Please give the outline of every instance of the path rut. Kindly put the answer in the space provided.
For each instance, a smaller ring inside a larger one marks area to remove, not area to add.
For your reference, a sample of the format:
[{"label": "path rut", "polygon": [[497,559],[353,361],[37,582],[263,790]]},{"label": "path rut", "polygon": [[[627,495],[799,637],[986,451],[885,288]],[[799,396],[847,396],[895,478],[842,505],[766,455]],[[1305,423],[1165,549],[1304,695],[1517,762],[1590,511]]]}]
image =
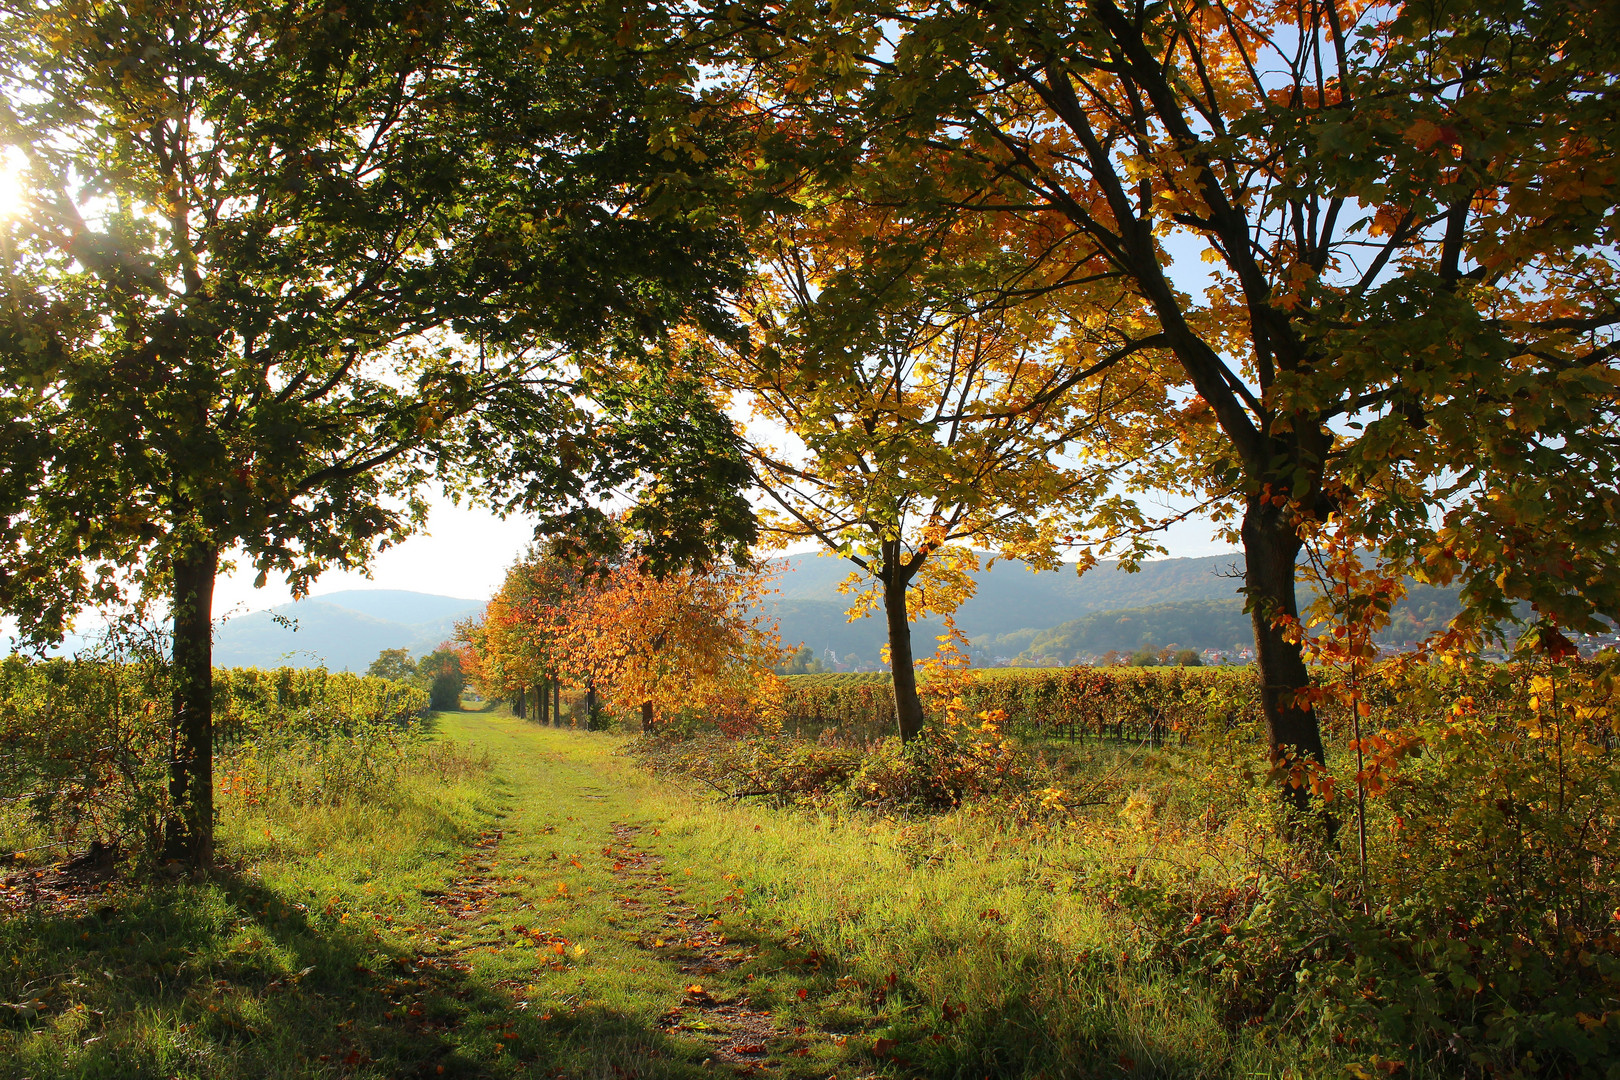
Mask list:
[{"label": "path rut", "polygon": [[718,931],[715,915],[703,913],[687,902],[662,869],[663,858],[636,843],[641,827],[617,823],[613,828],[614,843],[602,853],[612,860],[612,874],[627,890],[616,897],[617,903],[642,924],[640,946],[649,950],[665,950],[680,961],[676,970],[691,979],[679,1003],[666,1010],[659,1022],[662,1029],[710,1044],[710,1063],[726,1065],[741,1076],[769,1071],[767,1057],[784,1036],[771,1012],[754,1008],[746,994],[719,998],[704,987],[702,979],[728,970],[753,958]]}]

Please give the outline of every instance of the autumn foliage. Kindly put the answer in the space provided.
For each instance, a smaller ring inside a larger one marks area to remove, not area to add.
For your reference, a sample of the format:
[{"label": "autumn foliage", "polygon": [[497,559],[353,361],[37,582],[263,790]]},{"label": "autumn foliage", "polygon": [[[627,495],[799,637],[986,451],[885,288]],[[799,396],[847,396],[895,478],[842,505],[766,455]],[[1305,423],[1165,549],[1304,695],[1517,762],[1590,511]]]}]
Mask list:
[{"label": "autumn foliage", "polygon": [[687,569],[657,575],[639,558],[608,568],[585,569],[554,555],[535,553],[513,566],[482,618],[460,627],[466,671],[487,696],[508,697],[548,681],[586,692],[611,714],[637,713],[644,729],[692,716],[727,723],[758,723],[773,715],[778,678],[770,671],[782,658],[774,627],[758,611],[770,578],[757,568]]}]

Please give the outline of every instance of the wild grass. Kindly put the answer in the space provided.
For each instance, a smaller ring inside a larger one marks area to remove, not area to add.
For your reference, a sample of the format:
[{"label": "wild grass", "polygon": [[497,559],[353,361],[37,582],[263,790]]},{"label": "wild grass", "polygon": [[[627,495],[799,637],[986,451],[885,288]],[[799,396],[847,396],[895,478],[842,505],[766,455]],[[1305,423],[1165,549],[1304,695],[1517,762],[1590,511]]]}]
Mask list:
[{"label": "wild grass", "polygon": [[248,799],[225,790],[217,829],[223,866],[206,880],[142,875],[135,869],[99,882],[93,873],[66,875],[32,862],[18,871],[0,914],[0,1058],[0,1077],[291,1077],[352,1075],[363,1060],[372,1075],[391,1075],[448,1052],[432,1037],[400,1022],[382,979],[411,950],[378,928],[420,912],[421,890],[442,884],[446,864],[491,817],[496,803],[486,761],[443,744],[400,768],[390,789],[351,800]]},{"label": "wild grass", "polygon": [[[845,809],[787,811],[698,798],[668,804],[665,832],[674,847],[715,860],[761,924],[817,959],[803,971],[821,1024],[885,1041],[880,1060],[901,1073],[934,1076],[1066,1076],[1134,1074],[1164,1076],[1300,1075],[1288,1056],[1231,1027],[1218,994],[1200,989],[1166,967],[1120,891],[1134,882],[1173,881],[1219,895],[1252,885],[1256,862],[1230,859],[1226,835],[1259,835],[1254,821],[1227,820],[1218,830],[1172,836],[1163,819],[1171,793],[1144,783],[1162,765],[1132,753],[1090,751],[1070,769],[1111,776],[1107,809],[1058,828],[1010,818],[981,803],[941,814],[887,815]],[[1279,844],[1255,860],[1285,854]]]},{"label": "wild grass", "polygon": [[[1294,832],[1239,747],[1056,746],[1029,769],[1026,798],[972,798],[945,812],[811,800],[786,807],[724,797],[681,773],[651,774],[619,735],[547,729],[488,712],[443,715],[439,741],[420,744],[399,783],[362,799],[310,798],[311,785],[236,786],[219,823],[228,868],[208,881],[115,879],[105,894],[0,915],[0,1001],[27,1008],[0,1009],[0,1077],[244,1077],[542,1076],[694,1079],[728,1073],[697,1013],[672,1025],[691,985],[769,1016],[769,1073],[794,1080],[871,1077],[1601,1076],[1610,1068],[1606,1029],[1620,1004],[1601,1001],[1613,944],[1589,933],[1566,962],[1542,947],[1560,937],[1455,925],[1461,902],[1434,884],[1470,834],[1453,828],[1448,849],[1418,849],[1392,828],[1448,777],[1437,761],[1412,765],[1409,787],[1380,802],[1372,914],[1356,903],[1342,848]],[[724,971],[692,975],[695,953],[660,921],[673,904],[699,913],[741,961]],[[631,881],[616,870],[626,837],[661,860],[666,885]],[[1541,1003],[1504,1023],[1502,1003]],[[1549,881],[1550,848],[1535,852]]]},{"label": "wild grass", "polygon": [[[1620,823],[1620,775],[1600,744],[1556,752],[1549,724],[1533,738],[1510,716],[1503,723],[1451,724],[1422,751],[1382,775],[1388,787],[1369,803],[1366,889],[1362,889],[1353,802],[1336,801],[1337,838],[1320,818],[1292,819],[1238,731],[1183,747],[1092,745],[1036,759],[985,754],[976,759],[1020,778],[943,814],[916,811],[917,774],[953,779],[960,757],[925,744],[897,771],[880,750],[840,769],[826,791],[774,783],[775,770],[799,770],[835,748],[722,746],[710,739],[648,748],[645,758],[667,776],[694,775],[693,792],[712,803],[719,776],[745,777],[731,789],[773,805],[748,808],[706,805],[694,816],[670,812],[709,851],[720,851],[778,927],[816,951],[830,980],[819,989],[892,1041],[890,1059],[924,1075],[1090,1075],[1104,1065],[1152,1075],[1608,1076],[1620,1046],[1620,886],[1609,840]],[[890,780],[894,799],[873,799],[873,777]]]}]

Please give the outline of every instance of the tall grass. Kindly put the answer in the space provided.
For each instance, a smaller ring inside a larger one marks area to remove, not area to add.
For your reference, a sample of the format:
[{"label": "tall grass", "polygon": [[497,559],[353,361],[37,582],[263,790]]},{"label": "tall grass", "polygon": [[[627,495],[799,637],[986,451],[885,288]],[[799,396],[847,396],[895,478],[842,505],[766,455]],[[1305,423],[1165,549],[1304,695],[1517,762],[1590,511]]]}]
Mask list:
[{"label": "tall grass", "polygon": [[[33,661],[13,654],[0,664],[0,853],[47,859],[92,843],[142,856],[157,851],[168,798],[169,672],[160,643],[115,639],[103,652],[80,658]],[[251,802],[266,799],[314,803],[370,798],[396,784],[421,739],[420,720],[428,705],[424,691],[374,678],[314,670],[223,669],[215,673],[215,765],[221,795]]]},{"label": "tall grass", "polygon": [[[1113,1058],[1157,1074],[1464,1075],[1609,1077],[1620,1052],[1620,761],[1613,735],[1613,686],[1577,666],[1443,668],[1390,669],[1368,715],[1364,772],[1341,746],[1318,781],[1341,828],[1333,839],[1321,818],[1293,819],[1285,811],[1253,730],[1211,724],[1182,747],[1097,743],[970,755],[993,772],[973,791],[956,781],[959,756],[930,739],[907,751],[881,744],[871,752],[760,737],[745,743],[695,740],[648,755],[668,775],[703,776],[704,809],[684,818],[692,835],[716,835],[741,884],[848,982],[831,984],[851,1011],[880,1001],[897,1053],[928,1075],[1080,1075]],[[1357,785],[1367,788],[1365,877],[1354,827]],[[755,795],[792,809],[771,813],[735,806]],[[919,801],[914,794],[929,782],[952,798]]]},{"label": "tall grass", "polygon": [[[430,991],[400,980],[421,947],[391,930],[420,921],[424,893],[443,886],[447,869],[491,820],[498,797],[487,757],[432,738],[432,718],[407,738],[388,744],[391,757],[379,764],[377,744],[358,738],[328,739],[317,748],[291,739],[240,746],[227,755],[218,796],[218,867],[204,881],[135,872],[91,880],[20,862],[14,879],[39,882],[42,898],[21,885],[0,903],[0,1078],[61,1078],[257,1080],[264,1078],[413,1075],[449,1058],[454,1048],[398,1005],[407,989],[426,998],[468,993],[448,978]],[[262,768],[273,775],[268,786],[243,781]]]}]

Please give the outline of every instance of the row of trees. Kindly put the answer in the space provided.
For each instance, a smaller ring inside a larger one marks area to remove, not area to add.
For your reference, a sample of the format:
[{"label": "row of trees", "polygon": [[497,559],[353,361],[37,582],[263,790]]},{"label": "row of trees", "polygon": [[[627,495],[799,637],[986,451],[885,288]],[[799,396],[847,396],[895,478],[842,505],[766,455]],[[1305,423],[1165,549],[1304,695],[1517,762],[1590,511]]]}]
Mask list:
[{"label": "row of trees", "polygon": [[482,616],[459,625],[463,669],[486,697],[507,699],[525,713],[532,701],[536,720],[558,719],[562,688],[586,691],[588,716],[599,706],[620,713],[639,712],[643,731],[680,716],[752,716],[770,691],[771,669],[781,658],[774,626],[759,612],[768,577],[755,568],[685,568],[657,574],[648,558],[634,553],[610,565],[562,556],[555,545],[533,551],[514,565]]},{"label": "row of trees", "polygon": [[[1048,566],[1071,544],[1141,558],[1161,524],[1138,496],[1168,489],[1200,501],[1242,545],[1272,759],[1323,757],[1301,648],[1295,578],[1305,536],[1336,529],[1421,581],[1461,583],[1460,632],[1485,630],[1525,606],[1552,636],[1620,617],[1616,116],[1614,14],[1536,0],[1228,4],[1220,0],[651,2],[637,6],[304,0],[268,9],[236,0],[0,4],[0,140],[24,159],[22,213],[6,222],[0,322],[0,602],[29,637],[50,641],[83,606],[157,600],[172,617],[175,663],[171,857],[206,864],[211,848],[210,593],[221,561],[244,560],[303,589],[326,566],[356,567],[421,523],[426,482],[529,512],[611,559],[619,531],[604,502],[627,504],[650,582],[768,535],[813,541],[853,562],[858,604],[886,610],[902,735],[921,727],[907,620],[967,596],[975,546]],[[1201,290],[1177,264],[1190,251],[1210,268]],[[753,483],[768,499],[759,524],[741,491]],[[725,405],[758,414],[738,430]]]}]

